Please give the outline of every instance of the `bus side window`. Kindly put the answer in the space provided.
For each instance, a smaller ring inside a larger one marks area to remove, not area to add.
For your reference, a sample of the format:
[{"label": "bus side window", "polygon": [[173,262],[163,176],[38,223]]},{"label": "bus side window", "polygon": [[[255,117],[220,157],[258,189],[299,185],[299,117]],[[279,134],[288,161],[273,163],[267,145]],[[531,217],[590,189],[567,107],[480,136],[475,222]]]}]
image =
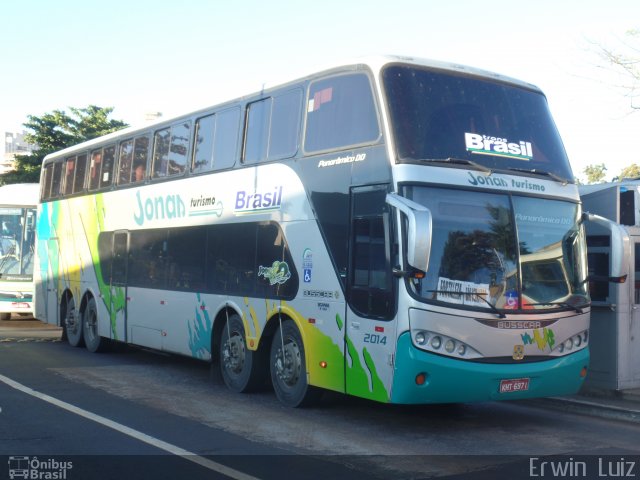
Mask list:
[{"label": "bus side window", "polygon": [[377,113],[369,80],[366,74],[359,73],[332,77],[311,83],[307,105],[307,115],[304,148],[306,152],[311,152],[343,148],[354,145],[373,142],[379,138],[380,134]]},{"label": "bus side window", "polygon": [[213,168],[217,170],[229,168],[235,164],[238,148],[238,140],[240,129],[240,108],[236,107],[231,109],[223,111],[217,114],[216,126],[213,151],[214,151],[214,159]]},{"label": "bus side window", "polygon": [[171,142],[168,157],[167,171],[165,175],[169,176],[180,175],[184,173],[186,168],[189,149],[190,135],[190,122],[184,122],[171,126]]},{"label": "bus side window", "polygon": [[84,190],[85,186],[85,180],[87,168],[87,154],[85,153],[77,156],[76,166],[76,170],[73,184],[73,189],[72,193],[80,193]]},{"label": "bus side window", "polygon": [[102,149],[98,149],[91,152],[91,158],[90,162],[89,173],[88,186],[90,191],[93,191],[99,188],[100,182],[100,174],[102,163],[103,153]]},{"label": "bus side window", "polygon": [[158,178],[165,177],[167,173],[168,158],[169,154],[170,140],[171,137],[169,128],[155,132],[154,138],[153,159],[153,169],[152,178]]},{"label": "bus side window", "polygon": [[102,165],[100,183],[100,188],[105,188],[111,186],[113,182],[114,171],[115,165],[115,157],[116,149],[115,145],[113,146],[105,147],[103,151]]},{"label": "bus side window", "polygon": [[134,142],[133,162],[131,174],[131,182],[134,183],[142,182],[146,177],[146,173],[148,160],[149,138],[145,136],[143,137],[137,137]]},{"label": "bus side window", "polygon": [[72,193],[73,189],[76,160],[75,156],[66,159],[65,164],[65,170],[63,187],[63,194],[68,195]]},{"label": "bus side window", "polygon": [[120,143],[118,173],[118,180],[117,178],[118,185],[127,185],[130,181],[133,158],[133,140],[130,139]]},{"label": "bus side window", "polygon": [[57,198],[61,195],[62,177],[63,163],[60,161],[53,163],[53,171],[50,198]]},{"label": "bus side window", "polygon": [[297,151],[299,131],[302,94],[301,89],[296,89],[249,104],[247,108],[247,113],[244,155],[244,164],[250,164],[268,160],[274,160],[293,157]]},{"label": "bus side window", "polygon": [[192,163],[192,172],[198,173],[229,168],[234,165],[237,152],[240,114],[240,109],[236,107],[197,119],[194,151]]},{"label": "bus side window", "polygon": [[246,164],[253,164],[262,161],[267,158],[267,154],[270,114],[272,99],[271,97],[252,103],[247,106],[247,111],[245,140],[243,162]]},{"label": "bus side window", "polygon": [[271,121],[269,137],[268,156],[268,160],[272,160],[284,158],[289,158],[295,155],[298,149],[298,141],[300,126],[302,99],[302,92],[299,88],[274,97],[271,115]]},{"label": "bus side window", "polygon": [[44,175],[42,184],[41,199],[42,202],[49,200],[51,197],[51,183],[53,167],[53,164],[48,164],[44,169]]},{"label": "bus side window", "polygon": [[192,162],[192,171],[196,173],[208,171],[212,170],[213,166],[213,153],[214,145],[213,141],[215,136],[216,124],[217,115],[213,114],[201,118],[196,121],[195,132],[195,139],[194,152]]}]

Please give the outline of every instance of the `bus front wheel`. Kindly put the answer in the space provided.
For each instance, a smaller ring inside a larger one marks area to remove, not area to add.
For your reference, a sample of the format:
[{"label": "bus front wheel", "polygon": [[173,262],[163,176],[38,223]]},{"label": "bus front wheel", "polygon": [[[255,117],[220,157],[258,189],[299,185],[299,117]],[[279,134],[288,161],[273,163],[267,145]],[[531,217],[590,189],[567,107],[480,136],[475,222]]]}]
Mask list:
[{"label": "bus front wheel", "polygon": [[220,340],[219,357],[220,368],[224,382],[228,388],[235,392],[244,393],[258,389],[264,383],[266,362],[260,360],[259,351],[252,351],[247,348],[244,325],[240,317],[235,313],[230,315],[224,327]]},{"label": "bus front wheel", "polygon": [[280,402],[287,406],[294,407],[309,406],[319,399],[321,390],[308,384],[303,341],[296,324],[291,320],[286,320],[280,325],[273,338],[271,347],[270,362],[271,377],[274,390]]}]

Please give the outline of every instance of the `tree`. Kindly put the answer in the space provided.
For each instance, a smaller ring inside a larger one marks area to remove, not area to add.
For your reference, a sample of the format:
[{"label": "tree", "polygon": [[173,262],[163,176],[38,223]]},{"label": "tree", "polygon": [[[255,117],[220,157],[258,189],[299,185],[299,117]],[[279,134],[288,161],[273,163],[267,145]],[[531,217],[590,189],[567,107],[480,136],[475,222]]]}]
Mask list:
[{"label": "tree", "polygon": [[38,182],[43,159],[46,155],[62,149],[124,128],[128,125],[122,121],[107,118],[114,111],[112,107],[101,107],[90,105],[85,108],[69,108],[71,115],[59,109],[41,116],[28,115],[28,121],[23,125],[31,132],[25,135],[25,141],[37,147],[31,154],[15,156],[15,170],[0,176],[0,184]]},{"label": "tree", "polygon": [[622,45],[615,49],[596,44],[597,52],[601,58],[605,60],[609,66],[613,66],[615,70],[622,74],[625,79],[620,86],[627,92],[626,94],[630,99],[631,109],[640,109],[640,104],[634,103],[634,101],[640,94],[640,29],[634,29],[625,32],[625,39],[621,41]]},{"label": "tree", "polygon": [[604,182],[605,177],[607,168],[603,163],[599,164],[593,165],[588,165],[583,171],[587,178],[587,183],[590,184],[596,183],[600,183]]},{"label": "tree", "polygon": [[640,165],[636,164],[632,164],[624,168],[623,168],[617,180],[621,181],[626,178],[627,179],[634,179],[640,177]]}]

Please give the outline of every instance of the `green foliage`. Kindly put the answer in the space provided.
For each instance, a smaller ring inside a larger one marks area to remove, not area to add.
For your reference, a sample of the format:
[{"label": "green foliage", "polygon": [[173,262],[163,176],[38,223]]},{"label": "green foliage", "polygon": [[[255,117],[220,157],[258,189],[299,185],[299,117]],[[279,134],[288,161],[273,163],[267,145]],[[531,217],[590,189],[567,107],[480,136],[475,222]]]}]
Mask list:
[{"label": "green foliage", "polygon": [[101,107],[90,105],[85,108],[69,108],[71,115],[59,109],[41,116],[28,115],[28,121],[23,125],[30,131],[25,137],[25,141],[37,147],[30,155],[17,155],[15,161],[15,170],[0,176],[0,184],[5,184],[29,182],[38,182],[43,159],[46,155],[71,146],[118,130],[127,127],[126,123],[108,118],[113,111],[112,107]]},{"label": "green foliage", "polygon": [[587,183],[590,184],[597,183],[601,183],[605,181],[605,177],[607,169],[604,163],[593,165],[586,166],[583,172],[587,178]]},{"label": "green foliage", "polygon": [[624,168],[623,168],[617,180],[621,181],[624,179],[631,179],[640,178],[640,165],[636,164],[632,164]]}]

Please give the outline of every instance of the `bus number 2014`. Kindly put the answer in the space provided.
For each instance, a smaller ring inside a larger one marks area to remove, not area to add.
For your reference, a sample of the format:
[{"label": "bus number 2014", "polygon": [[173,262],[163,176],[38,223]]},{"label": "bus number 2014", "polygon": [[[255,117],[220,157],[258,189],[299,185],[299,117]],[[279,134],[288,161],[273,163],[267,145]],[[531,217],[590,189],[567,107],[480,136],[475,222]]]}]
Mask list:
[{"label": "bus number 2014", "polygon": [[367,333],[364,337],[364,343],[379,344],[386,345],[387,341],[387,337],[385,335],[371,334]]}]

